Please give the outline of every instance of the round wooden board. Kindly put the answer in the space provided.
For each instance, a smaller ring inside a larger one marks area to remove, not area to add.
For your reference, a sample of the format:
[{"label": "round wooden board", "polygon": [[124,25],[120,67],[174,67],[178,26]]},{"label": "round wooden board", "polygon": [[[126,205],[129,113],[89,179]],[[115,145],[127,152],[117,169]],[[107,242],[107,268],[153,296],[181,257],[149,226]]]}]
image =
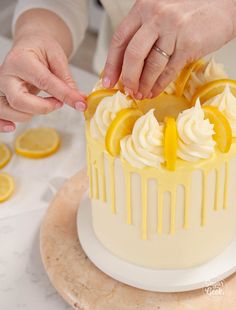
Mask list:
[{"label": "round wooden board", "polygon": [[232,276],[226,280],[213,286],[209,286],[204,289],[183,293],[155,293],[137,289],[121,283],[107,276],[92,264],[83,251],[77,237],[76,218],[78,208],[84,193],[88,187],[88,180],[84,169],[67,181],[57,194],[49,207],[41,228],[40,238],[41,254],[45,269],[53,285],[61,296],[75,309],[86,310],[163,310],[213,310],[236,309],[236,275]]}]

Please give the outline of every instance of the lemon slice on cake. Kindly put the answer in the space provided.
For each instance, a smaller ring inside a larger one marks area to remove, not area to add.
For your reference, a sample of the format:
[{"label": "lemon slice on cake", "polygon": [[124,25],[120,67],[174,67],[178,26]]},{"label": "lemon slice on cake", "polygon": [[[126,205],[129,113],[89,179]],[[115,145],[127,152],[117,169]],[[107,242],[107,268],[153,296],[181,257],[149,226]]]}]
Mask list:
[{"label": "lemon slice on cake", "polygon": [[205,62],[203,59],[200,59],[196,61],[186,65],[182,70],[175,83],[176,85],[176,95],[178,96],[182,96],[185,88],[191,76],[191,73],[198,70],[202,67],[204,66]]},{"label": "lemon slice on cake", "polygon": [[59,135],[55,129],[51,128],[34,128],[26,131],[17,138],[15,144],[15,150],[17,154],[30,158],[41,158],[46,157],[51,155],[57,151],[60,145],[60,139]]},{"label": "lemon slice on cake", "polygon": [[228,121],[221,111],[219,111],[216,107],[210,106],[203,106],[202,108],[204,112],[205,118],[209,119],[210,123],[214,125],[214,129],[215,133],[213,136],[213,138],[217,144],[218,147],[221,152],[226,153],[228,152],[231,146],[232,142],[232,130],[230,125]]},{"label": "lemon slice on cake", "polygon": [[0,173],[0,203],[1,203],[9,199],[12,195],[14,191],[15,187],[14,179],[9,175],[5,173]]},{"label": "lemon slice on cake", "polygon": [[164,157],[166,164],[166,168],[169,170],[174,171],[176,167],[177,154],[178,138],[176,122],[174,118],[169,116],[165,118],[164,135]]},{"label": "lemon slice on cake", "polygon": [[0,169],[4,167],[10,160],[11,158],[11,154],[12,156],[10,149],[4,144],[0,144]]},{"label": "lemon slice on cake", "polygon": [[118,156],[120,153],[120,140],[131,133],[134,125],[137,119],[143,115],[143,114],[139,109],[133,108],[126,108],[117,113],[116,117],[114,119],[110,125],[107,131],[105,139],[105,143],[107,151],[113,156]]},{"label": "lemon slice on cake", "polygon": [[91,119],[96,111],[97,107],[103,98],[114,95],[118,90],[119,89],[101,89],[93,92],[87,97],[87,108],[85,112],[84,113],[85,119],[87,120]]},{"label": "lemon slice on cake", "polygon": [[236,96],[236,80],[226,79],[222,79],[218,80],[215,80],[208,83],[198,88],[193,97],[191,101],[192,101],[192,105],[195,105],[196,102],[199,97],[201,104],[205,103],[205,102],[214,97],[218,95],[223,92],[226,86],[229,85],[230,88],[232,93]]}]

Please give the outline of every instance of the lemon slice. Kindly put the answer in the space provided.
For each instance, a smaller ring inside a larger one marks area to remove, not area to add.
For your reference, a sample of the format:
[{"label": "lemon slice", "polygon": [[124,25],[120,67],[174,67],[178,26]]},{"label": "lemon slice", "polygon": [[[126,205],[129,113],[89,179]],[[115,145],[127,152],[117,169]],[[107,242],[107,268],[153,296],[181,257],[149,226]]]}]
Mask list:
[{"label": "lemon slice", "polygon": [[215,107],[211,106],[203,106],[202,108],[204,112],[205,118],[209,119],[210,123],[214,125],[214,129],[215,133],[213,136],[213,138],[217,144],[218,147],[221,152],[226,153],[228,152],[231,146],[232,142],[232,130],[230,125],[228,121],[224,115]]},{"label": "lemon slice", "polygon": [[26,131],[17,138],[15,144],[15,150],[17,154],[30,158],[41,158],[49,156],[57,151],[60,145],[60,139],[59,135],[55,129],[51,128],[34,128]]},{"label": "lemon slice", "polygon": [[191,101],[192,101],[192,105],[194,105],[199,97],[201,103],[202,104],[212,98],[223,92],[226,86],[229,85],[232,93],[236,96],[236,80],[226,79],[219,79],[221,80],[217,80],[207,83],[204,85],[198,88],[193,97]]},{"label": "lemon slice", "polygon": [[167,117],[165,118],[164,137],[164,156],[166,164],[166,168],[173,171],[176,169],[177,151],[178,139],[176,122],[174,118],[172,117]]},{"label": "lemon slice", "polygon": [[105,97],[114,95],[118,90],[119,89],[102,89],[92,92],[87,98],[87,108],[85,112],[84,113],[85,119],[87,120],[91,119],[96,111],[97,107],[102,99],[106,98]]},{"label": "lemon slice", "polygon": [[160,94],[160,95],[154,98],[141,100],[140,101],[136,101],[137,106],[144,114],[148,112],[149,110],[154,109],[155,109],[155,113],[154,111],[155,116],[159,122],[163,122],[166,116],[171,116],[175,118],[179,115],[180,112],[191,107],[191,104],[184,97],[180,97],[163,93]]},{"label": "lemon slice", "polygon": [[10,161],[11,157],[11,152],[9,148],[4,144],[0,144],[0,169],[2,168]]},{"label": "lemon slice", "polygon": [[9,199],[13,193],[15,188],[14,179],[12,177],[5,173],[0,173],[0,203],[1,203]]},{"label": "lemon slice", "polygon": [[191,76],[191,73],[195,71],[197,71],[204,66],[205,62],[203,59],[200,59],[196,61],[186,65],[182,70],[175,83],[176,83],[176,95],[178,96],[182,96],[185,88]]},{"label": "lemon slice", "polygon": [[107,133],[105,139],[105,143],[107,151],[113,156],[118,156],[120,153],[120,140],[131,133],[134,125],[137,119],[143,115],[143,114],[139,109],[131,108],[126,108],[117,113],[116,117],[114,119],[110,125],[107,131]]}]

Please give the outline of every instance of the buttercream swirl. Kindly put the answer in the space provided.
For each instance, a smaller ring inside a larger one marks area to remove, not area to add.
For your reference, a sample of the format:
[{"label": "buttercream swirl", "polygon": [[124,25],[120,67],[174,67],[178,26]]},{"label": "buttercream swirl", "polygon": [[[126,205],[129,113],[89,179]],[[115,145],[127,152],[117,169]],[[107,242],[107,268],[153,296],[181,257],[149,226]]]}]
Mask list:
[{"label": "buttercream swirl", "polygon": [[230,88],[228,84],[222,93],[210,99],[206,102],[205,101],[204,105],[214,106],[218,108],[225,116],[228,120],[231,126],[232,130],[233,137],[236,137],[236,98],[232,93]]},{"label": "buttercream swirl", "polygon": [[108,96],[103,99],[99,104],[97,108],[95,113],[90,122],[90,128],[91,136],[96,139],[103,141],[106,134],[108,128],[112,121],[120,110],[131,107],[133,102],[131,101],[133,100],[128,99],[127,96],[118,91],[118,92],[111,96]]},{"label": "buttercream swirl", "polygon": [[204,113],[201,107],[200,101],[198,100],[195,106],[182,112],[177,119],[177,126],[179,139],[178,140],[178,148],[177,153],[178,157],[184,160],[189,161],[196,161],[202,158],[209,158],[214,151],[215,142],[213,139],[214,130],[213,129],[213,124],[210,124],[209,120],[204,118]]},{"label": "buttercream swirl", "polygon": [[189,100],[190,100],[197,89],[198,88],[203,85],[214,80],[223,79],[227,78],[227,75],[224,69],[224,65],[219,63],[215,62],[214,58],[211,58],[205,65],[202,69],[196,71],[191,73],[191,77],[190,78],[187,86],[185,90],[184,91],[184,96]]},{"label": "buttercream swirl", "polygon": [[159,167],[160,163],[164,162],[163,151],[163,126],[159,124],[157,120],[154,115],[154,108],[144,115],[137,120],[135,124],[131,135],[127,136],[121,140],[121,154],[123,158],[127,161],[133,166],[140,168],[147,166],[155,167]]}]

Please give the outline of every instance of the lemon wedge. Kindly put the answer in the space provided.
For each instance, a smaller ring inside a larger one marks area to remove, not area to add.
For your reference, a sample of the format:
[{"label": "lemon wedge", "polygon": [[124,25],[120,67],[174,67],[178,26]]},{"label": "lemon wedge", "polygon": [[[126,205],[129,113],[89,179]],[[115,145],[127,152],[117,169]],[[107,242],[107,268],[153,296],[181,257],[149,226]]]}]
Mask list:
[{"label": "lemon wedge", "polygon": [[173,171],[176,169],[177,151],[178,141],[177,128],[175,119],[172,117],[167,117],[165,118],[164,135],[164,155],[166,166],[167,169]]},{"label": "lemon wedge", "polygon": [[214,129],[215,133],[213,136],[213,138],[217,144],[218,147],[221,152],[226,153],[228,152],[231,146],[232,142],[232,130],[230,125],[228,121],[221,111],[219,111],[216,107],[210,106],[203,106],[202,108],[204,112],[205,118],[209,119],[210,123],[214,125]]},{"label": "lemon wedge", "polygon": [[143,114],[139,109],[133,108],[126,108],[117,113],[116,117],[114,119],[110,125],[107,131],[105,139],[105,143],[107,151],[113,156],[118,156],[120,153],[120,140],[131,133],[134,125],[137,119],[143,115]]},{"label": "lemon wedge", "polygon": [[14,191],[15,187],[14,179],[12,177],[5,173],[0,173],[0,203],[1,203],[9,199],[12,195]]},{"label": "lemon wedge", "polygon": [[146,99],[137,101],[136,102],[137,107],[145,114],[146,113],[150,110],[153,109],[155,110],[154,115],[155,113],[155,116],[159,122],[163,122],[166,116],[171,116],[175,118],[179,115],[179,113],[186,109],[190,108],[191,104],[183,97],[179,97],[175,95],[171,95],[163,93],[162,93],[158,96],[150,99]]},{"label": "lemon wedge", "polygon": [[203,59],[200,59],[196,61],[186,65],[182,70],[175,83],[176,83],[176,95],[178,96],[182,96],[186,86],[191,76],[191,73],[195,71],[197,71],[204,66],[205,62]]},{"label": "lemon wedge", "polygon": [[11,158],[11,154],[12,156],[10,149],[4,144],[0,144],[0,169],[4,167],[10,160]]},{"label": "lemon wedge", "polygon": [[223,92],[226,86],[229,85],[230,88],[232,93],[236,96],[236,80],[226,79],[222,79],[218,80],[212,81],[198,88],[193,97],[191,101],[192,101],[192,105],[194,105],[199,97],[201,103],[202,104],[212,98]]},{"label": "lemon wedge", "polygon": [[34,128],[26,131],[17,138],[15,144],[15,150],[17,154],[30,158],[41,158],[46,157],[51,155],[57,151],[60,145],[60,139],[59,135],[55,129],[51,128]]},{"label": "lemon wedge", "polygon": [[100,89],[91,93],[87,98],[87,108],[85,112],[84,113],[85,119],[87,120],[91,119],[96,111],[97,107],[102,99],[106,98],[105,97],[114,95],[118,90],[119,89]]}]

